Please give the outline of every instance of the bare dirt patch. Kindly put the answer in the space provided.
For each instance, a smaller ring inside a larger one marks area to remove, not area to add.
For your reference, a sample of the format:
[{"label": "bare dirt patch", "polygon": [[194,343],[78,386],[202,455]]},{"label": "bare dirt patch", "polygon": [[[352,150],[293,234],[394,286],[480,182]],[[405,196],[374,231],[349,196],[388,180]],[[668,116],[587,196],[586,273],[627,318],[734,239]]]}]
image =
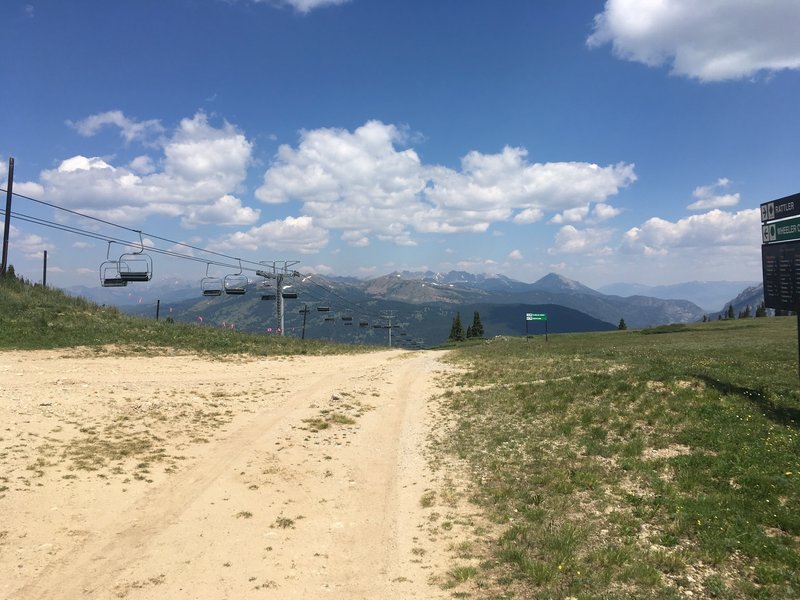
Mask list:
[{"label": "bare dirt patch", "polygon": [[[354,356],[304,357],[226,361],[186,355],[128,356],[62,351],[0,353],[0,592],[2,598],[310,598],[331,592],[335,598],[447,598],[449,593],[432,584],[448,571],[453,553],[469,554],[467,546],[448,535],[454,523],[470,521],[455,510],[455,502],[440,490],[445,473],[431,470],[425,455],[431,397],[440,392],[436,385],[446,368],[433,353],[386,352]],[[441,506],[437,536],[432,534],[432,513]]]}]

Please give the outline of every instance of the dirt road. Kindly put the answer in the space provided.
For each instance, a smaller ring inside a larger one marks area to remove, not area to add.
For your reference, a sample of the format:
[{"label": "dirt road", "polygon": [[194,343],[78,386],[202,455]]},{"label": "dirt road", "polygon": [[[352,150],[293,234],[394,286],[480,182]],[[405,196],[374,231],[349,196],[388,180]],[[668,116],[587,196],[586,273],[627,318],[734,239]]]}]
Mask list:
[{"label": "dirt road", "polygon": [[354,356],[213,360],[194,356],[126,357],[71,351],[0,353],[0,597],[19,599],[132,598],[445,598],[449,593],[430,583],[449,567],[444,538],[429,535],[432,489],[434,477],[424,458],[431,397],[443,391],[435,385],[446,368],[435,353],[384,352]]}]

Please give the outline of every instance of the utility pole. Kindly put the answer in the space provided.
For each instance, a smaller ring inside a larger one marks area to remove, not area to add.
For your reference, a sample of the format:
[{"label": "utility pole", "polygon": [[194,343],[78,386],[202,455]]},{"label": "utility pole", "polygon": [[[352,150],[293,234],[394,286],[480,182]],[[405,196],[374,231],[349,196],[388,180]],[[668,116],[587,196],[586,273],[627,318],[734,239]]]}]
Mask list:
[{"label": "utility pole", "polygon": [[42,285],[43,289],[47,287],[47,263],[48,251],[44,249],[43,254],[43,266]]},{"label": "utility pole", "polygon": [[301,312],[303,315],[303,324],[302,329],[301,340],[304,340],[305,334],[306,323],[307,315],[309,312],[307,305],[304,305],[304,306]]},{"label": "utility pole", "polygon": [[283,282],[284,276],[298,277],[301,273],[289,269],[300,262],[298,261],[260,261],[260,264],[265,265],[265,269],[256,271],[256,275],[269,279],[276,279],[276,308],[278,321],[280,329],[280,336],[284,335],[285,328],[283,288]]},{"label": "utility pole", "polygon": [[8,254],[10,227],[13,188],[14,168],[14,158],[10,156],[9,160],[6,203],[5,209],[2,254],[2,262],[0,265],[0,276],[5,276],[8,264]]},{"label": "utility pole", "polygon": [[388,344],[391,349],[392,346],[392,320],[395,316],[396,311],[392,310],[381,310],[381,316],[387,320],[388,324]]}]

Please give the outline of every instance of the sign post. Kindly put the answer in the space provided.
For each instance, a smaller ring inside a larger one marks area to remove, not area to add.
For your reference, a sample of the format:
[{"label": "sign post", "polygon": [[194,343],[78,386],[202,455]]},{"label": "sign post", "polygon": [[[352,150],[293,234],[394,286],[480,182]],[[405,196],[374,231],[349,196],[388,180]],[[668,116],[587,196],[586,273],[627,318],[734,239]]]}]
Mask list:
[{"label": "sign post", "polygon": [[761,204],[762,238],[762,267],[765,307],[781,310],[796,311],[798,322],[798,373],[800,377],[800,193]]},{"label": "sign post", "polygon": [[546,313],[526,313],[526,336],[528,333],[528,321],[544,321],[545,327],[545,333],[546,343],[548,340],[548,330],[547,321],[548,321]]}]

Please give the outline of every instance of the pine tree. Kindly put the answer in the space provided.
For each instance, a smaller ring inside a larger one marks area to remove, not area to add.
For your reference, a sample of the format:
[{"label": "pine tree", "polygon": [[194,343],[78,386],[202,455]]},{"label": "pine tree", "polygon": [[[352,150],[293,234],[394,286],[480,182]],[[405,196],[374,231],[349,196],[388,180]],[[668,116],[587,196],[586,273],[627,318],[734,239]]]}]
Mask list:
[{"label": "pine tree", "polygon": [[755,313],[755,317],[757,318],[766,317],[767,315],[766,307],[764,301],[757,306]]},{"label": "pine tree", "polygon": [[460,317],[460,313],[457,313],[453,320],[450,333],[449,340],[454,341],[465,341],[465,333],[461,321]]},{"label": "pine tree", "polygon": [[624,318],[621,318],[618,325],[618,330],[627,330],[627,326],[624,320]]},{"label": "pine tree", "polygon": [[473,320],[471,328],[471,336],[470,336],[468,332],[468,337],[474,337],[482,338],[484,335],[484,329],[480,317],[479,312],[475,311],[473,316]]},{"label": "pine tree", "polygon": [[472,326],[468,326],[466,332],[466,338],[469,339],[473,337],[473,330]]},{"label": "pine tree", "polygon": [[735,319],[735,312],[733,307],[730,303],[726,313],[726,318],[729,319]]}]

